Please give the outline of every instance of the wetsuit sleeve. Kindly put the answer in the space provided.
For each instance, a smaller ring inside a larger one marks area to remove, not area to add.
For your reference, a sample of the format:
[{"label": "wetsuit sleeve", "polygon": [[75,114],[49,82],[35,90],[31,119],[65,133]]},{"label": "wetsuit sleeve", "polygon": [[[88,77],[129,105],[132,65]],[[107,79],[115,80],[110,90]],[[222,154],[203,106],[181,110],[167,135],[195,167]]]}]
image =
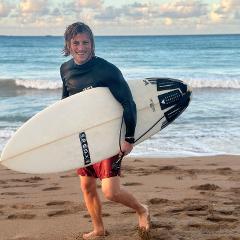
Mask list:
[{"label": "wetsuit sleeve", "polygon": [[60,68],[60,73],[63,84],[62,89],[62,99],[63,99],[69,96],[69,93],[66,86],[63,72],[63,64]]},{"label": "wetsuit sleeve", "polygon": [[69,96],[69,94],[66,87],[64,83],[63,82],[62,91],[62,99],[63,99]]},{"label": "wetsuit sleeve", "polygon": [[128,141],[127,139],[130,138],[134,138],[135,129],[136,125],[137,117],[136,109],[136,105],[133,99],[130,89],[121,72],[118,68],[113,68],[113,70],[111,70],[111,76],[106,83],[111,92],[116,99],[118,101],[119,101],[123,108],[123,117],[126,125],[126,129],[125,140]]}]

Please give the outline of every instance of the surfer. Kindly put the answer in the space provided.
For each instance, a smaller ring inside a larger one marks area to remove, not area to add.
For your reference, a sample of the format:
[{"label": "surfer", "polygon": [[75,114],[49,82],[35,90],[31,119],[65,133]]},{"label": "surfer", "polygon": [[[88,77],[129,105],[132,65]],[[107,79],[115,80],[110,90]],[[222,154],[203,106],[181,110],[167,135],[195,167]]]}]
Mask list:
[{"label": "surfer", "polygon": [[[121,158],[131,152],[133,148],[135,127],[136,125],[136,107],[130,90],[120,70],[114,65],[99,57],[95,56],[95,46],[93,33],[87,25],[81,22],[77,22],[67,26],[64,36],[65,42],[63,52],[64,56],[72,56],[70,60],[62,64],[60,68],[60,72],[63,83],[62,98],[65,98],[76,93],[92,88],[99,87],[108,87],[113,95],[123,108],[123,116],[126,127],[125,141],[121,145],[119,154],[87,167],[78,169],[77,172],[80,178],[80,183],[84,198],[85,203],[92,220],[93,225],[93,229],[90,233],[83,234],[83,239],[93,239],[97,237],[106,235],[106,231],[102,219],[102,209],[100,199],[97,190],[96,178],[99,178],[102,183],[102,192],[107,199],[122,204],[135,210],[138,216],[138,220],[139,228],[143,231],[148,232],[150,227],[149,212],[147,206],[141,203],[129,192],[121,186],[120,181]],[[93,101],[97,101],[95,98]]]}]

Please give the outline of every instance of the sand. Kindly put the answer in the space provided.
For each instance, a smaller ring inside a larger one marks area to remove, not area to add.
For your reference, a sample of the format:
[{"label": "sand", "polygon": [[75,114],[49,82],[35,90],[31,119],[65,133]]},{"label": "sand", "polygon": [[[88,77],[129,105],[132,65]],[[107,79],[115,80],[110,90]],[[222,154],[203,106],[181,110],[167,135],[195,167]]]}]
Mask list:
[{"label": "sand", "polygon": [[[240,156],[215,156],[209,157],[174,158],[167,159],[161,158],[132,158],[124,159],[121,179],[123,186],[131,192],[143,203],[147,204],[150,208],[152,224],[150,239],[169,240],[183,240],[187,239],[202,240],[240,240]],[[0,171],[0,240],[80,240],[83,232],[91,231],[91,221],[85,207],[79,185],[79,180],[75,171],[49,175],[33,175],[14,172],[1,166]],[[110,234],[104,240],[139,239],[137,232],[137,217],[133,211],[121,205],[107,201],[101,194],[101,184],[99,180],[98,187],[103,203],[103,217],[106,227]]]}]

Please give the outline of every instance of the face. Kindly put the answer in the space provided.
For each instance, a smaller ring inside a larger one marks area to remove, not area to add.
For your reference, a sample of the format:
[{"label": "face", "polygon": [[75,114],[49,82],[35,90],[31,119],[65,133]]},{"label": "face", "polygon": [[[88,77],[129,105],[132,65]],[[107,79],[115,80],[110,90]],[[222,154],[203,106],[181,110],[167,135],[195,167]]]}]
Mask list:
[{"label": "face", "polygon": [[92,57],[92,45],[89,37],[87,33],[81,33],[77,35],[71,39],[70,44],[70,52],[76,64],[83,64],[90,60]]}]

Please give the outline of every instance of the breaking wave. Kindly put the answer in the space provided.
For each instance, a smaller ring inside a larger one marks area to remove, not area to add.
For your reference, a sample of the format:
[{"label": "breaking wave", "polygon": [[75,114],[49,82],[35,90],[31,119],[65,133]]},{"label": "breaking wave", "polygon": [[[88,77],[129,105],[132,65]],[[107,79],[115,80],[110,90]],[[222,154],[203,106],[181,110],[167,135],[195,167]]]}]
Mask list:
[{"label": "breaking wave", "polygon": [[[35,90],[57,90],[62,88],[62,84],[61,81],[41,80],[35,80],[15,79],[0,79],[0,91],[3,90],[7,91],[7,90],[11,91],[12,90],[24,90],[22,89],[28,90],[26,89]],[[209,88],[236,89],[240,89],[240,80],[199,80],[195,79],[187,80],[182,80],[189,84],[192,88],[199,88],[197,89],[205,88]]]}]

